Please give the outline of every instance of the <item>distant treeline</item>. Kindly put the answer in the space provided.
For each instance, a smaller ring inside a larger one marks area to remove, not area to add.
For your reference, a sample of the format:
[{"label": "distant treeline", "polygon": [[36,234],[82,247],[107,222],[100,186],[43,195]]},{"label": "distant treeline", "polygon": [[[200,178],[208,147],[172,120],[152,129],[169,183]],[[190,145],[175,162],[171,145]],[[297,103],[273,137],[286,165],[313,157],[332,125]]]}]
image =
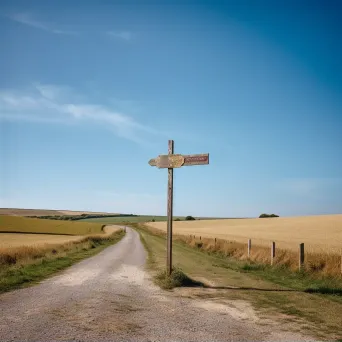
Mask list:
[{"label": "distant treeline", "polygon": [[260,215],[259,218],[268,218],[279,217],[279,215],[273,214],[268,214],[264,213]]},{"label": "distant treeline", "polygon": [[71,220],[71,221],[84,219],[97,218],[118,217],[135,217],[139,215],[129,214],[82,214],[80,215],[55,215],[35,216],[30,216],[30,218],[46,219],[57,220]]}]

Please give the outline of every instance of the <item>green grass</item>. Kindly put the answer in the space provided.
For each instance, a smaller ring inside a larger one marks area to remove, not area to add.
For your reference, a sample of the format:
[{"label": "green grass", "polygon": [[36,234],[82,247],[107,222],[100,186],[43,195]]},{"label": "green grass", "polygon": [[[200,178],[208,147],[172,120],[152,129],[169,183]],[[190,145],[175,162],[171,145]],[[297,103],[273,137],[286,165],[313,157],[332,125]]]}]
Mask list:
[{"label": "green grass", "polygon": [[[243,261],[239,261],[219,255],[211,255],[197,248],[193,248],[180,241],[174,239],[173,248],[173,266],[181,271],[193,282],[198,282],[204,286],[198,285],[196,290],[187,290],[186,295],[195,298],[212,298],[226,300],[245,300],[251,303],[260,316],[275,320],[279,319],[279,323],[289,324],[289,330],[293,326],[300,327],[305,332],[322,338],[334,340],[341,337],[342,315],[342,298],[339,293],[340,280],[313,279],[302,273],[294,273],[284,269],[272,269],[263,265],[254,264]],[[165,270],[166,260],[166,240],[164,235],[155,235],[144,229],[137,229],[148,252],[149,258],[148,267],[156,279]],[[166,286],[161,283],[161,287],[172,287],[167,281]],[[311,290],[313,288],[317,289],[318,294]],[[335,289],[335,294],[326,294],[334,292],[330,289]],[[206,287],[211,288],[209,293]],[[135,229],[138,225],[132,225]]]},{"label": "green grass", "polygon": [[[94,222],[106,224],[117,224],[134,223],[151,222],[154,218],[155,222],[162,222],[167,221],[167,216],[160,216],[144,215],[140,215],[138,216],[128,216],[112,217],[94,218],[78,220],[78,222]],[[183,221],[185,220],[185,216],[175,216],[174,215],[173,220],[177,220],[178,219]],[[219,218],[200,217],[195,219],[199,219],[204,220],[210,220],[210,219],[214,220]]]},{"label": "green grass", "polygon": [[65,252],[56,250],[52,253],[36,260],[31,260],[27,263],[5,267],[2,267],[0,271],[0,293],[24,287],[35,284],[53,274],[64,269],[81,260],[94,255],[98,253],[107,247],[118,242],[126,233],[123,231],[118,231],[107,237],[87,237],[84,241],[72,243],[72,248]]},{"label": "green grass", "polygon": [[199,286],[203,287],[204,285],[202,282],[196,281],[192,279],[184,273],[181,269],[177,268],[173,268],[172,273],[171,272],[170,276],[166,270],[160,270],[156,276],[155,277],[155,281],[161,288],[166,289],[172,289],[176,287],[199,287]]},{"label": "green grass", "polygon": [[81,235],[98,234],[103,232],[103,227],[104,225],[98,222],[95,223],[66,221],[31,218],[14,216],[0,215],[0,232],[17,233],[32,233],[47,234],[70,235]]},{"label": "green grass", "polygon": [[[157,222],[162,221],[166,221],[168,217],[164,216],[149,216],[145,215],[147,216],[129,216],[123,217],[125,216],[117,217],[111,217],[97,218],[93,218],[80,220],[77,222],[93,222],[109,224],[111,223],[115,224],[128,222],[127,223],[149,222],[153,219]],[[184,217],[179,217],[179,218],[184,220],[186,218]],[[176,216],[175,219],[177,218]]]}]

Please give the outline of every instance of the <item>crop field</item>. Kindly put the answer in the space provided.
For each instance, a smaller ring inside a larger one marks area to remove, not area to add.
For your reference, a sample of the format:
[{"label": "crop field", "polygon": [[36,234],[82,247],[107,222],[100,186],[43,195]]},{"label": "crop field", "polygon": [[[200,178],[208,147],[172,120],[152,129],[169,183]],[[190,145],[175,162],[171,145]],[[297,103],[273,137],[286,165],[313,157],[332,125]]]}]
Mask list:
[{"label": "crop field", "polygon": [[[304,243],[318,251],[325,250],[339,251],[342,247],[342,215],[322,215],[318,216],[295,217],[277,218],[266,218],[244,219],[186,221],[176,222],[173,223],[173,231],[175,234],[199,236],[209,238],[216,238],[226,240],[232,240],[247,243],[248,238],[260,245],[269,245],[271,241],[277,242],[284,248],[298,250],[299,243]],[[158,222],[148,222],[149,226],[166,231],[166,223]]]},{"label": "crop field", "polygon": [[[342,250],[342,215],[322,215],[318,216],[280,218],[234,219],[227,220],[174,222],[173,233],[176,239],[180,239],[191,246],[210,252],[219,252],[223,255],[241,260],[248,260],[267,265],[271,264],[271,242],[275,242],[275,257],[273,261],[274,265],[284,266],[294,271],[298,270],[299,260],[299,244],[304,242],[304,258],[303,269],[313,274],[321,276],[341,276],[342,262],[341,254]],[[148,222],[147,227],[164,235],[166,231],[166,222]],[[252,240],[250,254],[248,254],[247,243],[248,239]]]},{"label": "crop field", "polygon": [[113,214],[115,213],[95,212],[82,211],[60,210],[38,209],[30,209],[8,208],[0,208],[0,215],[26,216],[50,216],[71,215],[92,214]]},{"label": "crop field", "polygon": [[[11,233],[0,233],[0,254],[2,249],[7,248],[12,248],[24,246],[32,247],[36,247],[48,244],[60,245],[69,242],[78,241],[84,238],[84,235],[59,235],[47,234]],[[109,226],[104,228],[104,233],[99,234],[101,236],[108,236],[120,230],[118,227],[111,227]],[[92,236],[98,235],[96,234],[92,234]]]},{"label": "crop field", "polygon": [[25,233],[46,234],[69,235],[81,235],[98,234],[103,233],[103,224],[99,223],[78,222],[70,221],[50,220],[31,218],[15,216],[0,215],[0,232],[5,233]]},{"label": "crop field", "polygon": [[4,233],[0,233],[0,250],[6,248],[12,248],[24,246],[37,246],[45,244],[61,244],[69,242],[80,240],[83,236],[58,235],[42,234],[30,234]]}]

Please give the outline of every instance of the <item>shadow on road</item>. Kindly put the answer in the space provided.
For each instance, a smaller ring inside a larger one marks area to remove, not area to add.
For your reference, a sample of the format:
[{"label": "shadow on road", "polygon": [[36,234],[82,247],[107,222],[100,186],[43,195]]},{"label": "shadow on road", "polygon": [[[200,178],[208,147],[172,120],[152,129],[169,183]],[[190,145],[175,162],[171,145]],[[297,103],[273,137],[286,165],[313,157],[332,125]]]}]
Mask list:
[{"label": "shadow on road", "polygon": [[273,289],[265,288],[245,287],[223,286],[214,286],[208,285],[202,282],[194,280],[188,277],[188,281],[181,286],[184,287],[194,287],[210,289],[223,290],[246,290],[250,291],[273,292],[288,292],[309,293],[324,294],[338,296],[342,296],[342,288],[331,288],[325,287],[311,288],[307,288],[302,290],[290,289]]}]

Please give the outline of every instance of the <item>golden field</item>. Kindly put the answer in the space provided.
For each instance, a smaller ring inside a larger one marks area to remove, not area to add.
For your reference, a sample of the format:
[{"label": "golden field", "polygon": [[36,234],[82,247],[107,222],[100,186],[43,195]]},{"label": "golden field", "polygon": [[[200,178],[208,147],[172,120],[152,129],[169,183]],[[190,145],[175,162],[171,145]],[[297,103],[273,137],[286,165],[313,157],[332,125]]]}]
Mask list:
[{"label": "golden field", "polygon": [[117,231],[119,228],[115,226],[108,226],[104,227],[102,223],[95,223],[68,221],[37,219],[33,218],[10,216],[0,216],[0,250],[6,248],[12,248],[24,246],[38,246],[48,244],[63,244],[69,242],[77,241],[81,239],[86,235],[96,235],[107,236]]},{"label": "golden field", "polygon": [[113,225],[104,227],[102,224],[94,223],[66,221],[38,219],[24,217],[8,216],[0,216],[0,265],[7,266],[15,264],[31,263],[34,260],[42,258],[54,256],[56,254],[63,255],[68,251],[76,249],[78,250],[91,248],[95,242],[111,240],[114,235],[121,231],[121,228]]},{"label": "golden field", "polygon": [[[182,241],[194,248],[209,252],[217,252],[225,256],[265,264],[271,264],[271,241],[276,242],[276,251],[273,265],[284,266],[295,271],[299,269],[299,243],[305,243],[305,258],[303,269],[318,276],[326,276],[341,277],[342,267],[342,215],[321,215],[316,216],[276,218],[236,219],[212,220],[180,221],[173,222],[173,229],[174,239]],[[150,222],[145,224],[148,229],[157,234],[166,234],[166,222]],[[248,257],[247,240],[252,239],[251,253]]]},{"label": "golden field", "polygon": [[33,233],[46,234],[69,235],[77,235],[100,234],[103,232],[103,224],[99,223],[78,222],[73,221],[55,220],[22,217],[18,216],[14,216],[0,215],[0,232],[7,233]]},{"label": "golden field", "polygon": [[[319,252],[323,251],[328,252],[339,253],[342,247],[342,215],[320,215],[318,216],[312,216],[277,218],[234,219],[183,221],[177,221],[173,222],[173,233],[183,235],[194,235],[197,237],[215,238],[246,243],[249,238],[252,239],[252,244],[263,245],[269,245],[271,241],[275,241],[279,247],[297,251],[299,243],[305,243],[306,249]],[[148,226],[166,231],[166,222],[149,222]]]},{"label": "golden field", "polygon": [[[84,236],[78,235],[74,236],[70,235],[63,235],[41,234],[35,234],[23,233],[25,234],[17,233],[0,233],[0,252],[5,248],[14,248],[23,246],[32,247],[36,247],[44,245],[49,244],[57,245],[62,244],[69,242],[78,241],[84,238]],[[108,236],[120,230],[120,228],[116,226],[108,226],[104,228],[104,232],[97,235],[104,236]]]},{"label": "golden field", "polygon": [[68,242],[76,241],[82,238],[82,236],[57,235],[43,234],[30,234],[4,233],[0,233],[0,251],[5,248],[14,248],[24,246],[37,246],[45,244],[62,244]]}]

